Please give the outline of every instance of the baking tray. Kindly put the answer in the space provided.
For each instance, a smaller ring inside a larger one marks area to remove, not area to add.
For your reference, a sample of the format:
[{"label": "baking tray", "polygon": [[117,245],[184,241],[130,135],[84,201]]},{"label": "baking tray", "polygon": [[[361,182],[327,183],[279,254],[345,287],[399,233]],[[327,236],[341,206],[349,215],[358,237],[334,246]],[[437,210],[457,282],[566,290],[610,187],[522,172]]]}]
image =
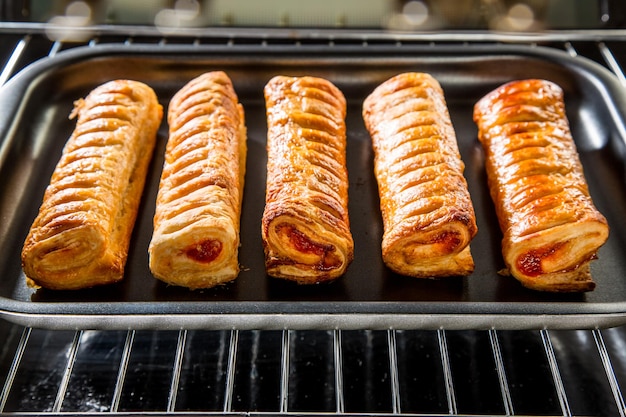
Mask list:
[{"label": "baking tray", "polygon": [[[398,47],[318,46],[103,45],[70,49],[26,67],[0,90],[0,316],[19,324],[49,328],[124,329],[128,328],[289,329],[464,329],[591,328],[626,324],[626,187],[624,178],[626,94],[614,76],[598,64],[549,48],[506,45],[440,46],[418,45]],[[209,70],[224,70],[229,74],[245,110],[248,133],[248,158],[241,227],[240,275],[235,282],[215,289],[193,291],[163,284],[149,273],[147,252],[167,132],[166,122],[162,125],[133,236],[124,281],[118,284],[73,292],[28,289],[20,264],[20,248],[39,206],[46,185],[75,122],[68,120],[73,101],[103,82],[118,78],[138,79],[152,86],[166,109],[170,97],[190,79]],[[524,289],[515,279],[497,274],[503,265],[500,249],[501,236],[486,184],[483,155],[472,118],[473,104],[488,91],[509,80],[532,77],[553,80],[565,90],[566,108],[594,201],[611,226],[611,236],[591,268],[598,287],[594,292],[582,294],[547,294]],[[361,117],[361,101],[381,82],[404,71],[429,72],[442,83],[466,168],[465,172],[477,217],[479,232],[471,246],[477,268],[470,277],[422,280],[392,274],[381,261],[380,248],[382,229],[370,139]],[[301,286],[265,275],[260,229],[266,177],[266,125],[262,86],[276,74],[321,76],[330,80],[345,93],[348,103],[347,121],[350,223],[355,242],[355,259],[344,276],[329,285]]]}]

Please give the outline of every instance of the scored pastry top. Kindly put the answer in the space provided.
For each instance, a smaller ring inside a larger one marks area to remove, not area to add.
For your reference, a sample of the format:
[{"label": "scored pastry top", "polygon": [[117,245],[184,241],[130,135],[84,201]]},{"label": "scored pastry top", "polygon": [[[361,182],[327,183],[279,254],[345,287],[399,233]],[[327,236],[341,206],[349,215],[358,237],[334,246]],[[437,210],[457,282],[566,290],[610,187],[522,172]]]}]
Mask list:
[{"label": "scored pastry top", "polygon": [[419,277],[438,277],[456,275],[467,275],[473,271],[474,265],[468,247],[470,242],[477,232],[474,210],[463,173],[464,167],[442,89],[437,80],[429,74],[412,72],[397,75],[380,84],[365,100],[363,106],[363,117],[367,128],[370,133],[375,156],[374,169],[378,184],[384,230],[382,246],[383,258],[388,266],[398,273]]},{"label": "scored pastry top", "polygon": [[295,280],[302,283],[311,283],[333,279],[341,275],[353,258],[354,245],[349,227],[348,204],[348,175],[346,165],[346,101],[340,90],[327,80],[309,76],[301,77],[276,76],[264,88],[268,126],[267,143],[268,157],[266,199],[262,228],[266,258],[266,267],[270,275]]},{"label": "scored pastry top", "polygon": [[593,204],[584,175],[583,168],[569,127],[562,90],[557,84],[546,80],[530,79],[511,82],[498,87],[475,104],[474,118],[479,128],[479,138],[485,151],[488,182],[503,237],[503,255],[509,271],[527,287],[550,291],[589,291],[595,287],[589,272],[589,262],[595,258],[597,250],[607,239],[609,230],[606,220]]}]

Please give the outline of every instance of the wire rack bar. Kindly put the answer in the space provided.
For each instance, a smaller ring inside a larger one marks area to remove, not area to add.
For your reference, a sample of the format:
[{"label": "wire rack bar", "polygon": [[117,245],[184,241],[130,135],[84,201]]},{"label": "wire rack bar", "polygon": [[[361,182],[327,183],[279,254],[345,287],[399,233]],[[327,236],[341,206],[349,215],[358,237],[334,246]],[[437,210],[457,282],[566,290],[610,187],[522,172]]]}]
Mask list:
[{"label": "wire rack bar", "polygon": [[183,359],[186,344],[187,334],[187,330],[180,330],[179,333],[177,343],[177,347],[174,361],[172,378],[167,407],[167,412],[174,412],[176,405],[178,390],[182,371]]},{"label": "wire rack bar", "polygon": [[281,353],[281,363],[280,386],[280,413],[287,413],[288,409],[288,396],[289,378],[290,356],[290,336],[291,334],[289,330],[282,330]]},{"label": "wire rack bar", "polygon": [[227,368],[223,411],[226,413],[232,411],[232,404],[234,385],[237,354],[239,334],[239,330],[231,330],[230,335],[228,362]]},{"label": "wire rack bar", "polygon": [[620,65],[610,49],[606,46],[605,42],[599,42],[597,45],[600,52],[603,58],[609,67],[615,74],[622,85],[626,87],[626,77]]},{"label": "wire rack bar", "polygon": [[22,332],[21,336],[6,379],[1,393],[0,394],[0,412],[4,412],[8,397],[12,387],[25,350],[32,331],[31,327],[25,327]]},{"label": "wire rack bar", "polygon": [[550,334],[548,330],[543,329],[540,332],[545,352],[553,379],[557,396],[561,407],[563,417],[571,417],[572,415],[569,403],[560,371],[551,339]]},{"label": "wire rack bar", "polygon": [[393,414],[401,414],[401,402],[399,378],[398,371],[399,373],[398,365],[397,346],[396,331],[391,329],[387,331],[388,350],[390,370],[391,388],[392,410]]},{"label": "wire rack bar", "polygon": [[[626,29],[562,29],[520,32],[516,31],[510,32],[481,30],[433,31],[402,32],[368,29],[305,28],[285,27],[264,27],[262,35],[267,40],[275,39],[296,38],[302,39],[339,37],[354,40],[383,39],[394,41],[407,41],[422,40],[430,42],[456,41],[461,42],[554,42],[570,40],[608,39],[622,41],[626,35]],[[155,37],[159,36],[178,37],[217,37],[222,38],[259,37],[258,27],[193,27],[177,26],[175,30],[164,30],[151,25],[125,25],[105,24],[87,26],[72,26],[73,31],[85,38],[110,34],[130,33],[134,36],[144,36]],[[29,22],[0,22],[0,30],[6,33],[31,33],[42,34],[66,29],[65,26],[51,23]]]},{"label": "wire rack bar", "polygon": [[574,58],[578,56],[578,52],[577,51],[574,47],[571,42],[565,42],[564,47],[567,53]]},{"label": "wire rack bar", "polygon": [[492,329],[488,331],[495,364],[503,402],[504,406],[505,414],[509,416],[514,414],[514,410],[510,391],[503,359],[502,351],[500,346],[498,334],[496,330]]},{"label": "wire rack bar", "polygon": [[111,406],[111,412],[116,412],[118,411],[125,379],[127,373],[133,344],[136,332],[135,330],[128,330],[121,358],[113,396]]},{"label": "wire rack bar", "polygon": [[11,54],[7,62],[0,73],[0,86],[5,84],[12,74],[18,62],[24,51],[30,42],[31,38],[31,35],[25,35],[16,45]]},{"label": "wire rack bar", "polygon": [[454,415],[458,413],[457,409],[456,398],[452,376],[449,355],[449,351],[447,342],[446,331],[440,328],[437,332],[441,362],[442,366],[446,392],[446,396],[448,404],[449,414]]},{"label": "wire rack bar", "polygon": [[68,361],[62,377],[52,410],[54,412],[60,412],[67,390],[69,382],[76,359],[76,357],[80,344],[81,339],[84,332],[82,330],[75,332],[73,341],[68,351]]},{"label": "wire rack bar", "polygon": [[52,57],[56,55],[61,49],[63,45],[62,42],[58,41],[55,41],[52,45],[48,53],[48,57]]},{"label": "wire rack bar", "polygon": [[334,367],[335,373],[335,387],[336,409],[337,414],[343,414],[345,409],[344,401],[343,380],[343,367],[342,344],[342,334],[341,330],[337,329],[333,332]]},{"label": "wire rack bar", "polygon": [[626,417],[626,404],[619,383],[615,374],[614,368],[604,341],[601,331],[595,328],[592,332],[605,372],[619,412],[621,417]]}]

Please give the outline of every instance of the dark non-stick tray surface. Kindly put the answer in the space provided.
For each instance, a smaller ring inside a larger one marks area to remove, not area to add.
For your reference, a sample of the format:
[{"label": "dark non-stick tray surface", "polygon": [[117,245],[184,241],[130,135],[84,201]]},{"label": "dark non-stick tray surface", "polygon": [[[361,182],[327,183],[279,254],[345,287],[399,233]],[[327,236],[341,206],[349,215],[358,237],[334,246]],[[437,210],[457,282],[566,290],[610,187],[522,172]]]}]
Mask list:
[{"label": "dark non-stick tray surface", "polygon": [[[626,188],[624,176],[626,93],[613,76],[598,64],[548,48],[507,46],[408,46],[395,49],[347,46],[166,46],[101,45],[71,49],[30,65],[0,90],[0,314],[9,320],[37,327],[64,328],[216,328],[262,329],[303,328],[583,328],[611,326],[626,323]],[[215,289],[194,291],[166,285],[153,277],[149,271],[147,254],[168,126],[163,122],[133,236],[123,283],[74,292],[34,291],[26,286],[20,262],[21,247],[61,151],[75,124],[67,118],[75,101],[106,80],[125,78],[143,81],[154,88],[166,110],[170,97],[193,77],[210,70],[227,71],[244,106],[248,131],[248,159],[241,228],[240,275],[235,282]],[[555,81],[565,90],[566,108],[594,201],[609,223],[612,234],[591,269],[598,288],[587,294],[549,294],[527,290],[511,277],[501,276],[500,233],[486,183],[483,155],[472,118],[473,105],[481,96],[506,81],[535,77]],[[377,85],[392,76],[405,71],[429,72],[439,80],[444,90],[466,168],[465,173],[476,212],[479,232],[471,246],[477,268],[471,277],[423,280],[394,275],[383,265],[380,253],[382,229],[370,139],[361,117],[361,102]],[[344,93],[348,101],[347,125],[350,216],[356,256],[345,276],[330,284],[305,287],[266,276],[260,232],[266,177],[266,123],[262,88],[273,75],[316,75],[333,81]]]}]

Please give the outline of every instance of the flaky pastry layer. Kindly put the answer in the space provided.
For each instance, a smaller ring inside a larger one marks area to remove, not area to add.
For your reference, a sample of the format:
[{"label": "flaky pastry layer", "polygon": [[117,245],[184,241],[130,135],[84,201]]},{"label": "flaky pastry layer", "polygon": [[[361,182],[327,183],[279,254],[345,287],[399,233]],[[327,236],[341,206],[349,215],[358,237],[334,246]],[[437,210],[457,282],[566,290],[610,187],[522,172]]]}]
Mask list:
[{"label": "flaky pastry layer", "polygon": [[202,75],[192,80],[173,96],[168,110],[169,134],[162,174],[160,182],[154,219],[154,230],[149,249],[149,265],[154,276],[167,283],[192,288],[207,288],[236,279],[239,272],[238,254],[241,211],[247,150],[244,112],[229,77],[223,71],[214,71]]},{"label": "flaky pastry layer", "polygon": [[75,129],[65,146],[44,195],[42,203],[24,244],[22,255],[22,264],[30,286],[64,290],[80,289],[119,281],[123,278],[129,243],[157,133],[162,117],[162,109],[153,90],[143,83],[127,80],[115,80],[97,87],[84,99],[77,100],[71,117],[78,116]]},{"label": "flaky pastry layer", "polygon": [[486,168],[490,191],[503,235],[502,248],[505,263],[511,274],[527,287],[545,291],[571,292],[594,290],[595,284],[590,274],[589,262],[596,258],[596,252],[608,238],[609,228],[605,218],[595,207],[589,193],[583,170],[566,115],[562,88],[546,80],[530,79],[510,82],[489,93],[474,106],[474,119],[479,129],[479,137],[486,155]]},{"label": "flaky pastry layer", "polygon": [[378,186],[384,229],[382,245],[382,257],[387,267],[400,274],[417,277],[440,277],[469,275],[474,269],[474,263],[468,246],[477,232],[475,214],[463,173],[464,169],[442,89],[436,79],[426,73],[404,73],[391,78],[377,87],[365,100],[363,106],[363,118],[371,137],[375,155],[374,166]]},{"label": "flaky pastry layer", "polygon": [[348,181],[346,165],[346,130],[345,126],[346,104],[343,94],[329,81],[314,77],[295,77],[277,76],[270,80],[264,89],[268,127],[267,146],[268,155],[266,201],[262,222],[262,235],[265,252],[266,272],[271,276],[288,279],[307,284],[331,280],[342,275],[353,258],[354,244],[349,226],[348,207]]}]

